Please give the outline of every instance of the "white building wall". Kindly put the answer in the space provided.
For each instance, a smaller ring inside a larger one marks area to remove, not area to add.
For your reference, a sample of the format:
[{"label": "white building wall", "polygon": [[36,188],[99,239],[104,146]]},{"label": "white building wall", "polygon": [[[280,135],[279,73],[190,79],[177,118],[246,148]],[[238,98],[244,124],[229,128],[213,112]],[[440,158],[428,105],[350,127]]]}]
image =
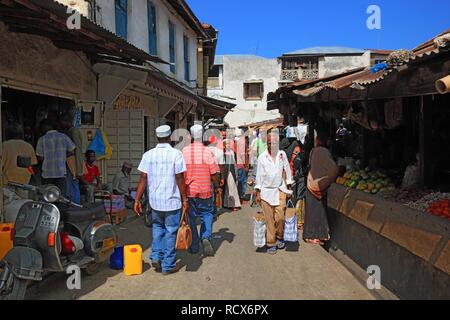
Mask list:
[{"label": "white building wall", "polygon": [[[280,115],[278,111],[267,111],[267,94],[278,89],[281,70],[281,66],[276,59],[267,59],[261,58],[247,59],[249,58],[241,59],[229,58],[224,55],[223,62],[223,90],[217,89],[208,90],[208,96],[237,104],[233,111],[228,113],[224,120],[233,128],[248,125],[254,123],[278,118]],[[252,80],[262,80],[264,84],[264,95],[262,100],[246,100],[244,97],[244,82]]]},{"label": "white building wall", "polygon": [[[165,64],[156,64],[157,67],[168,75],[193,88],[196,88],[196,81],[190,82],[184,80],[184,59],[183,36],[186,35],[190,40],[190,76],[191,80],[197,80],[197,35],[182,19],[177,16],[175,11],[167,4],[162,0],[151,0],[156,10],[157,24],[157,55],[166,62],[170,62],[169,45],[169,20],[175,25],[176,39],[175,49],[176,51],[176,74],[170,73],[170,66]],[[149,53],[148,19],[147,6],[148,0],[128,0],[128,42]],[[100,8],[97,12],[97,23],[101,25],[105,28],[115,33],[115,6],[113,0],[97,0],[97,4]]]},{"label": "white building wall", "polygon": [[362,67],[366,67],[370,66],[370,51],[366,51],[363,55],[359,56],[327,56],[319,58],[319,78],[327,77],[339,74],[357,68]]}]

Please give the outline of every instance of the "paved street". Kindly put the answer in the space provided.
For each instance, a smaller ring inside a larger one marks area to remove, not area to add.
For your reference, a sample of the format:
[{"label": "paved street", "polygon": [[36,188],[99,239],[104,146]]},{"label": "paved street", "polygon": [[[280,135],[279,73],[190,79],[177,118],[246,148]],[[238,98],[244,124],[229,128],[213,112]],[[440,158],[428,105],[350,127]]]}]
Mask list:
[{"label": "paved street", "polygon": [[162,276],[149,268],[148,260],[151,230],[143,225],[142,219],[136,220],[122,227],[120,231],[121,242],[129,244],[140,243],[145,249],[145,271],[143,275],[134,277],[126,277],[120,272],[109,269],[107,265],[101,272],[92,277],[83,276],[81,291],[68,291],[65,286],[66,278],[63,274],[54,275],[39,285],[30,288],[27,299],[185,299],[257,299],[374,299],[368,290],[346,269],[322,248],[301,243],[299,247],[290,248],[286,251],[280,251],[274,256],[257,252],[252,243],[253,230],[252,217],[255,210],[247,207],[236,214],[224,213],[215,224],[213,245],[217,251],[216,256],[203,259],[201,255],[193,256],[183,252],[179,254],[179,262],[183,266],[180,272],[170,276]]}]

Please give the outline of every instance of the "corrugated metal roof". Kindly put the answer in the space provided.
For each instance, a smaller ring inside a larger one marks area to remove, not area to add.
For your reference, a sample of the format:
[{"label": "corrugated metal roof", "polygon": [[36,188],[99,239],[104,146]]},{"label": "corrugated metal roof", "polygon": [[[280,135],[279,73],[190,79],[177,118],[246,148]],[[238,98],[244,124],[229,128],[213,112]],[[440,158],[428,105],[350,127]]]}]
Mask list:
[{"label": "corrugated metal roof", "polygon": [[85,17],[81,15],[81,29],[69,30],[66,24],[68,7],[60,3],[53,0],[0,0],[0,17],[1,21],[8,25],[12,32],[34,34],[46,37],[52,40],[56,46],[66,49],[82,51],[93,56],[107,56],[111,58],[125,60],[129,62],[142,64],[147,61],[162,63],[167,63],[158,57],[153,56],[142,50],[136,47],[120,37]]},{"label": "corrugated metal roof", "polygon": [[363,54],[365,51],[361,49],[357,49],[353,48],[336,46],[317,46],[319,47],[314,47],[301,49],[283,54],[286,55],[317,55],[338,54]]},{"label": "corrugated metal roof", "polygon": [[274,93],[270,93],[268,96],[269,101],[277,101],[282,93],[292,92],[297,95],[305,97],[310,97],[326,90],[340,90],[345,88],[357,86],[361,87],[368,86],[381,81],[402,70],[409,64],[415,63],[427,57],[450,51],[450,29],[438,36],[414,49],[407,61],[400,61],[400,64],[389,65],[389,68],[378,71],[374,73],[368,68],[363,68],[352,70],[342,74],[331,77],[323,78],[311,81],[293,83],[279,89]]}]

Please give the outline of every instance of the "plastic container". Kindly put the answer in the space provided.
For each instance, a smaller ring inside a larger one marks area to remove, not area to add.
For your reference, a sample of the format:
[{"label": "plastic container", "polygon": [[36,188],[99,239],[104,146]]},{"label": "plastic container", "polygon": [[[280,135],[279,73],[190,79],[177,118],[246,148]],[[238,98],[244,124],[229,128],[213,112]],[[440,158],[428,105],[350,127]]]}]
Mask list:
[{"label": "plastic container", "polygon": [[125,275],[129,276],[136,275],[141,275],[143,271],[142,248],[140,245],[129,245],[124,247],[124,271]]},{"label": "plastic container", "polygon": [[0,224],[0,260],[2,260],[6,255],[13,247],[14,226],[14,224]]},{"label": "plastic container", "polygon": [[124,268],[124,247],[122,246],[118,246],[120,247],[116,247],[113,254],[111,255],[110,260],[110,268],[116,270],[123,270]]}]

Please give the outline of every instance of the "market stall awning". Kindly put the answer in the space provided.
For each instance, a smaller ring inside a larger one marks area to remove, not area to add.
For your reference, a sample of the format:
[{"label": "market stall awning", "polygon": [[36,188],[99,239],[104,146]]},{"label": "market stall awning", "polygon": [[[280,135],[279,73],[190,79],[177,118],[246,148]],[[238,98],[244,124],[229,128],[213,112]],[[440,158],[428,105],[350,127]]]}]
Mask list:
[{"label": "market stall awning", "polygon": [[42,36],[51,39],[54,44],[59,48],[77,51],[81,51],[92,57],[101,58],[107,57],[108,59],[138,64],[142,64],[146,62],[165,63],[165,61],[138,48],[87,18],[81,15],[81,28],[70,30],[67,26],[67,21],[69,17],[68,11],[68,7],[52,0],[0,0],[0,21],[4,22],[9,28],[11,32],[32,34]]},{"label": "market stall awning", "polygon": [[207,116],[221,117],[222,119],[228,112],[232,112],[232,109],[237,105],[231,103],[205,96],[200,95],[200,98],[203,100],[201,104],[203,106],[204,110],[204,114]]}]

